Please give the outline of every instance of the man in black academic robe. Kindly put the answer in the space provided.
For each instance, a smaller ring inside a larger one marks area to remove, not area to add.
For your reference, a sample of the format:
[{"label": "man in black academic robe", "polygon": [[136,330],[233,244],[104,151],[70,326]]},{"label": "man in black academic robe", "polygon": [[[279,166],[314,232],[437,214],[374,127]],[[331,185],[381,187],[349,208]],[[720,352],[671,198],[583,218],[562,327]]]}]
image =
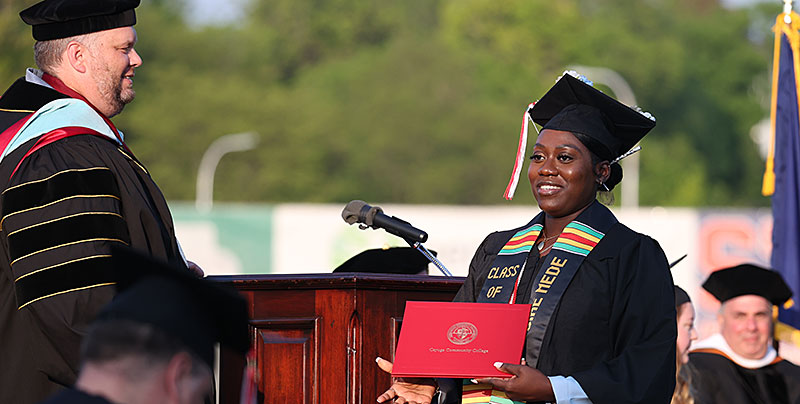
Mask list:
[{"label": "man in black academic robe", "polygon": [[765,404],[800,403],[800,368],[779,356],[771,344],[772,317],[773,305],[782,304],[791,297],[791,292],[777,272],[747,264],[715,271],[702,286],[722,302],[718,317],[720,332],[693,345],[688,364],[683,368],[690,383],[690,392],[697,404]]},{"label": "man in black academic robe", "polygon": [[34,55],[41,70],[30,69],[0,97],[0,287],[0,403],[26,404],[35,402],[76,381],[80,341],[89,322],[114,293],[108,269],[111,245],[128,245],[165,260],[187,265],[182,258],[166,201],[148,173],[125,144],[122,133],[108,120],[133,99],[133,71],[143,62],[133,48],[136,40],[134,9],[140,0],[86,1],[46,0],[20,12],[22,19],[33,27],[33,35],[37,42]]}]

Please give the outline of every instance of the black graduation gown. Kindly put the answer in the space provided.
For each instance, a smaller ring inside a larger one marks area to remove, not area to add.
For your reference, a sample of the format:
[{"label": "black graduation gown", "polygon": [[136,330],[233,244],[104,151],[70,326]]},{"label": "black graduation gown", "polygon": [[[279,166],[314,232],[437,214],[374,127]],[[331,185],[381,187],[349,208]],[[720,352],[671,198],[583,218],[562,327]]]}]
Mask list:
[{"label": "black graduation gown", "polygon": [[[112,298],[114,292],[108,269],[110,245],[125,244],[172,262],[182,262],[167,204],[160,191],[142,165],[123,148],[110,139],[94,135],[76,135],[53,142],[22,158],[38,139],[32,139],[8,155],[0,164],[0,278],[0,403],[24,404],[38,402],[60,389],[73,384],[77,375],[80,341],[89,323],[100,308]],[[66,96],[51,89],[19,79],[0,99],[0,132],[48,102]]]},{"label": "black graduation gown", "polygon": [[709,352],[690,352],[689,361],[681,370],[686,372],[690,385],[690,393],[698,404],[800,404],[800,367],[780,358],[769,365],[756,369],[750,369],[740,366],[725,356]]},{"label": "black graduation gown", "polygon": [[[665,255],[656,241],[617,222],[584,260],[564,294],[548,326],[544,339],[537,368],[548,376],[573,376],[594,404],[669,403],[675,386],[675,355],[676,325],[673,284]],[[469,274],[454,301],[475,302],[500,248],[520,229],[491,233],[479,246],[470,265]],[[517,303],[529,303],[533,281],[538,265],[538,253],[534,247],[529,256],[519,288]]]},{"label": "black graduation gown", "polygon": [[88,394],[79,390],[70,389],[66,389],[53,396],[40,404],[114,404],[111,402],[102,397]]}]

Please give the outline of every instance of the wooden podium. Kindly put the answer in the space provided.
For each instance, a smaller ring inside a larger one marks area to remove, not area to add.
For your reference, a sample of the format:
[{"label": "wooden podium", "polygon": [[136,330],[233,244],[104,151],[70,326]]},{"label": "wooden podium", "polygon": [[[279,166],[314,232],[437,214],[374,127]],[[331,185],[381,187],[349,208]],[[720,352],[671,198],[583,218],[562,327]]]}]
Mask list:
[{"label": "wooden podium", "polygon": [[[357,404],[374,403],[377,396],[390,386],[391,378],[377,367],[374,360],[378,355],[392,361],[406,301],[451,301],[465,279],[427,276],[361,273],[227,276],[211,276],[212,280],[233,285],[249,302],[253,341],[259,375],[258,388],[265,404],[286,403],[320,404],[337,403]],[[223,351],[220,360],[220,403],[238,404],[243,360]]]}]

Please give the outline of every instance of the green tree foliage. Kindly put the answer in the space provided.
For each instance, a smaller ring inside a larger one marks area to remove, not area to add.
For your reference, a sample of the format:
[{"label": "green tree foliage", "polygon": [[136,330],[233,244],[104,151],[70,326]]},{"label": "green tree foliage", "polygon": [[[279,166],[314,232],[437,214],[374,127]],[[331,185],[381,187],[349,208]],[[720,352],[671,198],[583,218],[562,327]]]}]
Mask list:
[{"label": "green tree foliage", "polygon": [[24,69],[33,64],[32,42],[30,31],[23,29],[25,27],[17,13],[36,2],[28,0],[0,0],[0,80],[0,86],[6,83],[10,85],[13,80],[17,78]]},{"label": "green tree foliage", "polygon": [[[355,0],[253,0],[243,20],[224,26],[192,27],[180,17],[188,2],[145,0],[138,10],[139,52],[145,61],[136,76],[137,99],[116,120],[139,158],[145,162],[169,199],[193,199],[197,166],[205,149],[220,135],[256,130],[261,138],[257,149],[225,156],[217,170],[215,199],[233,201],[345,202],[354,198],[377,202],[486,204],[499,203],[513,164],[523,109],[546,90],[568,65],[604,66],[617,71],[632,85],[639,104],[659,118],[657,128],[644,140],[641,161],[640,202],[645,205],[680,206],[735,206],[768,204],[759,194],[763,163],[748,135],[751,127],[766,116],[772,43],[769,30],[780,5],[747,10],[725,10],[716,1],[664,0],[411,0],[400,2],[367,2]],[[34,1],[0,0],[0,82],[10,84],[32,61],[30,31],[17,17],[18,11]],[[527,183],[523,177],[514,204],[533,203]]]}]

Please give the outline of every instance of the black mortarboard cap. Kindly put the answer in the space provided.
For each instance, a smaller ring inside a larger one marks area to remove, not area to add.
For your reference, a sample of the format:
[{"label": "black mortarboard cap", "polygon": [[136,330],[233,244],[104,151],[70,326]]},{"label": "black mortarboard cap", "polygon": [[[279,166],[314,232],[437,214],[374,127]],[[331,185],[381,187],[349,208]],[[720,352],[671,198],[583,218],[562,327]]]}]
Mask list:
[{"label": "black mortarboard cap", "polygon": [[687,292],[683,289],[676,285],[674,286],[675,302],[675,306],[678,307],[685,303],[690,302],[691,302],[691,300]]},{"label": "black mortarboard cap", "polygon": [[149,324],[181,341],[189,349],[212,367],[216,342],[242,353],[246,353],[250,346],[247,305],[245,299],[234,289],[197,277],[184,267],[176,267],[159,261],[128,248],[116,248],[111,251],[117,285],[118,295],[97,315],[100,320],[124,319]]},{"label": "black mortarboard cap", "polygon": [[655,126],[655,121],[652,117],[630,107],[603,93],[569,73],[565,73],[547,93],[535,103],[530,112],[531,119],[545,129],[562,130],[585,135],[595,140],[605,147],[610,154],[595,150],[591,150],[605,159],[614,159],[627,152]]},{"label": "black mortarboard cap", "polygon": [[[680,307],[683,303],[691,302],[692,300],[683,288],[677,285],[673,285],[675,289],[675,307]],[[669,269],[671,269],[685,258],[689,254],[683,254],[683,256],[669,263]]]},{"label": "black mortarboard cap", "polygon": [[382,273],[405,274],[428,274],[428,259],[418,251],[409,247],[392,247],[387,249],[372,249],[366,250],[352,257],[334,269],[334,273],[343,272],[361,272]]},{"label": "black mortarboard cap", "polygon": [[762,296],[775,305],[781,305],[792,297],[792,292],[778,272],[750,264],[743,264],[738,266],[717,270],[711,274],[702,286],[721,302],[743,295],[755,295]]},{"label": "black mortarboard cap", "polygon": [[44,0],[20,12],[20,16],[25,23],[31,25],[34,39],[41,41],[63,38],[116,28],[135,25],[136,18],[134,9],[139,5],[140,0]]},{"label": "black mortarboard cap", "polygon": [[[687,302],[692,302],[687,292],[683,289],[676,285],[674,285],[675,306],[678,307]],[[671,269],[685,258],[688,256],[685,254],[669,264],[669,268]]]}]

